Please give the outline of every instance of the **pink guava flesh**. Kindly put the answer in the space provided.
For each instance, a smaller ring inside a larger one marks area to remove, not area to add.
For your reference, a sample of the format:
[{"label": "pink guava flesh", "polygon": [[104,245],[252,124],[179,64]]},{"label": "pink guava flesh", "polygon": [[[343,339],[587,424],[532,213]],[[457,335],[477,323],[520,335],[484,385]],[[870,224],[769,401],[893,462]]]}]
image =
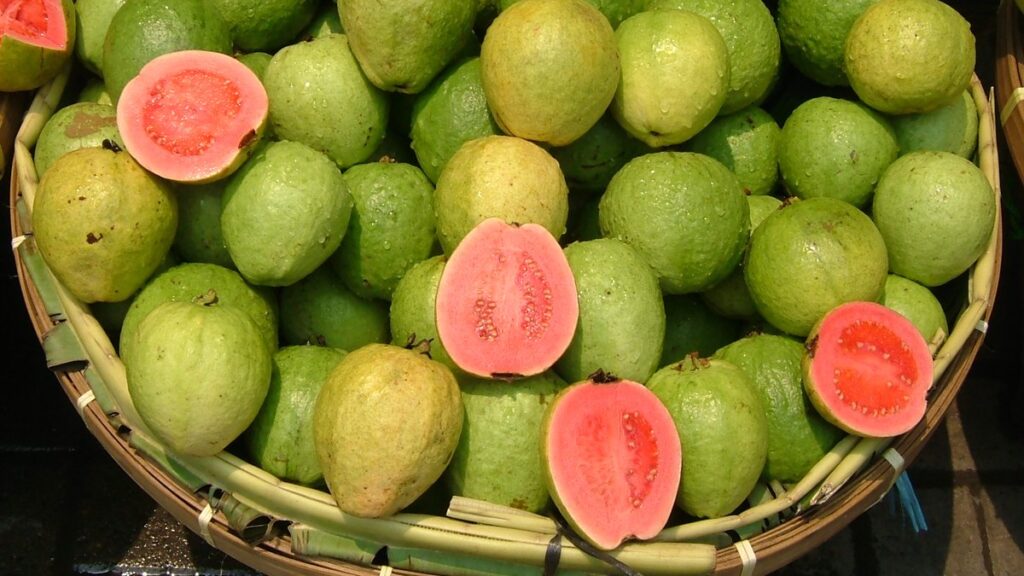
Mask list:
[{"label": "pink guava flesh", "polygon": [[61,0],[0,0],[0,44],[7,37],[15,38],[27,44],[63,51],[67,46],[68,33]]},{"label": "pink guava flesh", "polygon": [[826,418],[852,434],[874,437],[890,437],[908,432],[922,419],[926,409],[926,394],[932,383],[933,363],[927,343],[909,320],[893,310],[872,302],[853,302],[838,306],[827,314],[808,338],[808,356],[805,362],[805,384],[814,404]]},{"label": "pink guava flesh", "polygon": [[513,378],[541,373],[555,363],[571,342],[578,317],[578,305],[575,281],[563,252],[556,239],[544,227],[534,224],[514,226],[492,217],[473,228],[451,254],[440,279],[436,300],[436,318],[439,337],[454,362],[468,373],[490,378]]},{"label": "pink guava flesh", "polygon": [[641,384],[626,380],[598,384],[589,380],[569,387],[554,401],[545,421],[543,450],[548,472],[549,488],[559,510],[579,533],[599,548],[612,550],[628,538],[649,539],[659,533],[667,523],[675,502],[681,475],[682,457],[679,437],[670,414],[657,397]]},{"label": "pink guava flesh", "polygon": [[241,164],[261,133],[267,118],[268,100],[266,92],[258,77],[239,61],[227,55],[205,51],[191,50],[165,54],[149,62],[126,86],[118,100],[118,127],[128,152],[146,169],[169,180],[198,183],[225,177]]}]

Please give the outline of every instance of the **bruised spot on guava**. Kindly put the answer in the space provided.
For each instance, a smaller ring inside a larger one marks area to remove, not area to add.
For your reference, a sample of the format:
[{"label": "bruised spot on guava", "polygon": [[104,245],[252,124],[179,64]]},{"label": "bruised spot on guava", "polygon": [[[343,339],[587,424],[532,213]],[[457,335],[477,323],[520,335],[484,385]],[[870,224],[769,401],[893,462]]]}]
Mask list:
[{"label": "bruised spot on guava", "polygon": [[94,244],[100,241],[103,237],[102,233],[97,234],[90,231],[87,235],[86,240],[88,244]]},{"label": "bruised spot on guava", "polygon": [[65,128],[65,136],[74,139],[81,138],[92,134],[104,128],[116,126],[116,119],[112,116],[104,116],[82,112],[78,112],[73,119]]}]

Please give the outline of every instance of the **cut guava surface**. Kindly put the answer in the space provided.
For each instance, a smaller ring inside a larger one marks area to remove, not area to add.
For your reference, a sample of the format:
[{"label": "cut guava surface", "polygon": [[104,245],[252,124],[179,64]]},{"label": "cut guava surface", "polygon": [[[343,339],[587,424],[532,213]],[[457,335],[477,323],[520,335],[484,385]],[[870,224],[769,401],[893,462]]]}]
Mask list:
[{"label": "cut guava surface", "polygon": [[185,50],[159,56],[144,66],[138,75],[127,84],[118,101],[118,127],[128,151],[146,169],[166,179],[182,182],[199,183],[221,179],[233,173],[248,157],[262,136],[268,113],[268,97],[259,78],[241,62],[227,55],[209,51]]},{"label": "cut guava surface", "polygon": [[568,387],[556,397],[546,415],[542,430],[542,449],[550,492],[560,512],[579,534],[600,549],[613,549],[629,538],[651,539],[665,527],[675,503],[681,475],[682,460],[680,439],[670,413],[657,397],[643,385],[629,380],[604,381],[600,376]]},{"label": "cut guava surface", "polygon": [[74,42],[75,12],[71,0],[0,0],[0,91],[7,92],[34,89],[53,78],[70,56]]},{"label": "cut guava surface", "polygon": [[436,300],[436,315],[438,335],[453,361],[466,372],[483,377],[510,379],[538,374],[551,367],[567,348],[572,340],[579,314],[575,281],[565,256],[555,237],[543,227],[537,224],[511,225],[498,218],[490,218],[475,226],[451,254],[440,279]]},{"label": "cut guava surface", "polygon": [[807,343],[808,353],[804,360],[804,386],[815,407],[829,421],[850,433],[868,437],[890,437],[908,432],[923,418],[926,408],[926,394],[932,383],[933,363],[927,342],[911,322],[899,313],[874,302],[851,302],[836,307],[825,315],[808,337]]}]

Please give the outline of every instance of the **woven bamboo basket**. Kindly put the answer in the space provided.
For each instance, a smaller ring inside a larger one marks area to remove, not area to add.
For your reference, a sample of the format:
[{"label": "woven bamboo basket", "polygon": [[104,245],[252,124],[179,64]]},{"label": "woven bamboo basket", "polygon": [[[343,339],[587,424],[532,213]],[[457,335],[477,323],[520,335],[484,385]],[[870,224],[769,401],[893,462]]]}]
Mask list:
[{"label": "woven bamboo basket", "polygon": [[1024,176],[1024,39],[1021,28],[1024,23],[1024,17],[1018,9],[1015,2],[1007,0],[1000,5],[998,18],[996,56],[996,75],[995,94],[1000,114],[999,118],[1010,155],[1019,175]]},{"label": "woven bamboo basket", "polygon": [[[37,182],[30,152],[44,123],[56,107],[67,80],[66,73],[37,92],[15,138],[10,195],[12,243],[25,304],[52,371],[89,430],[120,467],[162,507],[212,545],[253,568],[271,575],[366,575],[392,571],[404,574],[521,574],[559,572],[614,572],[618,561],[643,574],[762,574],[777,570],[820,545],[882,499],[939,426],[966,377],[982,341],[996,293],[1002,247],[1002,224],[998,219],[987,250],[962,281],[962,297],[953,330],[935,356],[935,381],[924,420],[908,434],[890,439],[845,438],[795,486],[761,486],[764,496],[738,515],[671,526],[652,542],[626,544],[602,559],[587,553],[562,537],[553,519],[464,499],[454,499],[446,517],[402,513],[387,519],[367,520],[341,514],[328,493],[283,482],[226,452],[206,459],[169,454],[147,431],[130,403],[122,365],[111,342],[87,308],[56,281],[38,253],[32,238],[31,207]],[[990,97],[975,76],[970,87],[980,116],[978,162],[999,198],[995,116]],[[21,116],[16,98],[8,96],[0,111]],[[387,545],[386,566],[379,551]]]}]

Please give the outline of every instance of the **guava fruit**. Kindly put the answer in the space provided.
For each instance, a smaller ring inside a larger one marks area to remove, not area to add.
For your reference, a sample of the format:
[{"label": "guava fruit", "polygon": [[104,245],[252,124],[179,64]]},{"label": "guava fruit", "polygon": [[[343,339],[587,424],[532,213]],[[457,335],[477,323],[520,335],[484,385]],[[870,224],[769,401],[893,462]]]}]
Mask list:
[{"label": "guava fruit", "polygon": [[[728,277],[710,288],[700,293],[701,300],[714,312],[725,317],[751,321],[760,317],[747,287],[741,262]],[[783,202],[772,196],[765,195],[747,196],[752,232],[770,214],[782,206]]]},{"label": "guava fruit", "polygon": [[652,150],[626,132],[610,114],[605,114],[586,133],[569,145],[551,149],[550,153],[558,162],[570,190],[574,192],[600,192],[605,189],[613,176],[630,160]]},{"label": "guava fruit", "polygon": [[614,33],[607,19],[593,6],[582,0],[521,0],[499,14],[488,28],[481,47],[481,68],[484,92],[495,119],[504,132],[526,139],[561,146],[567,145],[581,136],[595,124],[611,103],[619,80],[619,59]]},{"label": "guava fruit", "polygon": [[386,95],[367,80],[351,52],[345,35],[333,34],[288,46],[277,52],[272,59],[263,78],[270,104],[270,121],[275,134],[282,139],[300,142],[324,153],[342,168],[366,161],[383,139],[388,123],[389,100]]},{"label": "guava fruit", "polygon": [[392,344],[401,346],[420,343],[424,341],[429,342],[429,357],[445,365],[459,378],[464,374],[451,358],[437,335],[436,306],[437,290],[446,261],[444,255],[437,255],[416,264],[408,270],[399,282],[392,295],[389,317]]},{"label": "guava fruit", "polygon": [[205,0],[177,0],[173,3],[162,0],[132,0],[117,10],[110,22],[104,42],[103,55],[103,75],[105,83],[116,104],[126,84],[139,73],[143,66],[158,56],[178,51],[199,50],[230,54],[233,48],[228,27],[212,3]]},{"label": "guava fruit", "polygon": [[273,52],[294,41],[301,31],[310,23],[320,3],[316,0],[209,0],[228,26],[234,45],[238,50],[246,52],[263,51]]},{"label": "guava fruit", "polygon": [[272,58],[271,54],[264,52],[251,52],[237,55],[236,59],[248,68],[262,80],[265,75],[266,70]]},{"label": "guava fruit", "polygon": [[541,450],[551,496],[568,523],[582,536],[600,549],[613,549],[627,539],[645,540],[653,537],[664,528],[671,514],[680,482],[682,463],[680,440],[669,412],[659,399],[640,383],[597,374],[590,379],[572,385],[560,392],[551,403],[544,418],[541,433]]},{"label": "guava fruit", "polygon": [[949,333],[948,319],[941,304],[931,290],[921,284],[891,273],[887,278],[879,303],[903,315],[914,324],[928,343],[932,351],[936,350],[945,340]]},{"label": "guava fruit", "polygon": [[924,338],[913,324],[902,315],[880,304],[869,302],[850,302],[830,310],[815,326],[807,337],[807,354],[803,361],[804,387],[817,410],[825,419],[852,434],[871,437],[891,437],[910,431],[923,417],[926,410],[926,394],[932,383],[933,367],[931,354]]},{"label": "guava fruit", "polygon": [[628,133],[652,147],[664,147],[685,142],[707,126],[719,112],[726,98],[729,82],[728,49],[720,33],[706,17],[689,11],[667,9],[641,12],[625,20],[615,32],[621,65],[621,76],[611,107],[611,113]]},{"label": "guava fruit", "polygon": [[351,167],[343,175],[353,200],[352,214],[342,242],[328,260],[334,271],[352,292],[361,297],[389,300],[399,281],[411,266],[430,256],[435,242],[435,230],[433,210],[433,187],[421,170],[412,164],[388,162],[376,162]]},{"label": "guava fruit", "polygon": [[181,184],[175,187],[179,210],[179,218],[173,248],[185,261],[214,264],[227,268],[234,269],[235,265],[226,246],[221,228],[222,199],[227,180],[220,180],[208,184],[192,185]]},{"label": "guava fruit", "polygon": [[259,78],[243,64],[231,56],[210,51],[186,50],[161,55],[146,63],[135,77],[126,83],[118,99],[117,124],[128,152],[149,171],[169,180],[192,183],[203,183],[228,177],[249,158],[262,138],[268,112],[267,94]]},{"label": "guava fruit", "polygon": [[463,407],[457,381],[447,368],[414,351],[385,344],[371,344],[351,351],[333,370],[318,397],[314,412],[314,436],[317,455],[330,492],[343,512],[361,517],[384,517],[398,512],[418,498],[439,478],[447,466],[458,443],[463,424]]},{"label": "guava fruit", "polygon": [[510,223],[541,225],[558,239],[564,233],[568,214],[568,189],[557,161],[541,147],[523,139],[501,135],[473,139],[463,144],[447,163],[437,182],[434,199],[434,208],[438,238],[445,253],[450,254],[469,231],[485,219],[493,217],[501,218]]},{"label": "guava fruit", "polygon": [[872,206],[872,217],[885,242],[891,272],[930,287],[944,284],[966,271],[986,249],[995,224],[997,205],[993,190],[983,172],[969,160],[947,152],[920,151],[904,155],[892,164],[879,181]]},{"label": "guava fruit", "polygon": [[77,0],[75,4],[76,18],[75,53],[79,61],[89,70],[102,77],[103,53],[105,37],[110,24],[116,12],[125,4],[126,0]]},{"label": "guava fruit", "polygon": [[333,274],[329,266],[323,266],[296,283],[281,289],[280,294],[281,321],[280,326],[283,343],[294,345],[315,344],[350,350],[372,343],[383,343],[389,341],[388,324],[388,310],[385,302],[360,298],[348,290],[342,281]]},{"label": "guava fruit", "polygon": [[338,11],[352,50],[364,72],[372,83],[383,90],[416,93],[422,91],[439,72],[456,57],[471,37],[476,14],[476,0],[402,0],[383,3],[373,0],[347,0],[338,3]]},{"label": "guava fruit", "polygon": [[330,34],[344,34],[344,29],[341,22],[338,7],[336,3],[328,2],[322,2],[312,20],[303,32],[299,34],[298,39],[303,40],[309,40]]},{"label": "guava fruit", "polygon": [[799,482],[845,434],[821,418],[805,394],[802,381],[805,350],[803,342],[788,337],[768,334],[755,334],[743,338],[718,350],[713,356],[731,363],[747,374],[766,411],[768,427],[766,463],[762,475],[763,479],[789,483]]},{"label": "guava fruit", "polygon": [[[118,340],[126,317],[140,290],[127,299],[116,302],[94,302],[89,305],[89,312],[98,322],[113,342]],[[171,250],[166,255],[164,259],[146,282],[150,282],[158,276],[181,263],[175,252]]]},{"label": "guava fruit", "polygon": [[40,182],[33,206],[33,235],[40,252],[56,278],[73,294],[84,302],[114,302],[126,299],[136,292],[157,268],[171,247],[178,218],[177,203],[167,184],[147,172],[126,153],[103,147],[80,149],[61,156],[50,167]]},{"label": "guava fruit", "polygon": [[183,455],[210,456],[222,451],[247,428],[256,416],[267,393],[271,377],[271,354],[251,316],[240,308],[218,303],[212,292],[209,299],[196,302],[169,302],[161,304],[143,319],[134,333],[133,354],[127,358],[125,367],[128,389],[133,404],[146,426],[172,451]]},{"label": "guava fruit", "polygon": [[765,409],[748,376],[732,363],[717,359],[705,359],[692,355],[679,362],[663,367],[648,380],[647,386],[667,408],[674,422],[685,459],[676,502],[681,509],[692,516],[703,518],[721,517],[734,511],[746,498],[761,475],[767,456],[768,425]]},{"label": "guava fruit", "polygon": [[687,149],[692,152],[704,154],[717,160],[734,172],[747,193],[752,196],[771,194],[779,178],[779,143],[781,136],[781,128],[765,110],[754,106],[729,115],[719,116],[687,143]]},{"label": "guava fruit", "polygon": [[978,143],[979,118],[975,102],[969,91],[964,91],[961,98],[957,98],[950,104],[927,113],[890,116],[890,120],[899,143],[901,154],[926,150],[950,152],[971,160]]},{"label": "guava fruit", "polygon": [[779,141],[778,161],[782,179],[789,194],[802,198],[821,197],[834,197],[859,207],[867,205],[880,176],[899,154],[899,145],[891,125],[883,116],[858,102],[830,97],[819,97],[807,101],[796,108],[783,125]]},{"label": "guava fruit", "polygon": [[721,114],[732,114],[762,101],[769,93],[778,78],[781,60],[781,46],[773,15],[761,0],[654,0],[647,4],[646,10],[677,9],[691,11],[707,18],[721,34],[728,51],[729,82],[725,100],[721,108]]},{"label": "guava fruit", "polygon": [[966,19],[950,6],[938,0],[882,0],[867,8],[857,19],[849,31],[844,44],[844,67],[852,87],[862,101],[876,110],[891,114],[925,113],[949,104],[968,87],[975,68],[975,38]]},{"label": "guava fruit", "polygon": [[244,310],[250,315],[258,327],[265,345],[272,352],[278,348],[278,305],[273,293],[267,289],[248,285],[237,272],[214,264],[196,263],[184,263],[170,268],[150,280],[135,297],[123,321],[119,343],[119,356],[126,361],[131,356],[135,333],[142,320],[159,305],[168,302],[191,302],[204,297],[211,292],[216,293],[220,305],[227,305]]},{"label": "guava fruit", "polygon": [[106,105],[113,106],[113,101],[102,80],[96,77],[92,77],[87,80],[79,93],[77,100],[79,102],[87,102]]},{"label": "guava fruit", "polygon": [[465,142],[486,136],[502,134],[491,115],[482,86],[479,57],[474,57],[454,64],[440,74],[416,99],[411,112],[411,144],[420,167],[432,182],[437,182],[442,170],[452,156]]},{"label": "guava fruit", "polygon": [[104,139],[123,147],[123,142],[117,128],[116,111],[112,106],[92,103],[74,103],[59,109],[47,121],[40,133],[33,152],[33,158],[37,175],[40,179],[56,159],[67,153],[82,148],[103,146]]},{"label": "guava fruit", "polygon": [[746,283],[756,307],[761,316],[775,327],[791,335],[804,337],[824,314],[841,303],[858,300],[875,301],[881,296],[889,266],[885,242],[870,218],[847,202],[830,197],[818,197],[791,203],[769,215],[752,234],[743,267]]},{"label": "guava fruit", "polygon": [[665,337],[662,347],[662,353],[658,366],[662,367],[682,361],[688,356],[695,353],[702,357],[709,357],[718,349],[738,339],[741,335],[740,323],[736,320],[717,314],[710,308],[695,293],[682,295],[664,295],[664,304],[666,319]]},{"label": "guava fruit", "polygon": [[[636,13],[645,10],[648,0],[584,0],[599,10],[608,20],[613,29],[617,27],[622,21]],[[502,11],[520,0],[480,0],[483,2],[493,1]]]},{"label": "guava fruit", "polygon": [[665,311],[657,277],[641,256],[625,242],[608,238],[570,244],[564,252],[576,284],[579,315],[572,341],[555,365],[556,372],[569,382],[583,381],[598,369],[628,380],[643,382],[659,367],[665,330]]},{"label": "guava fruit", "polygon": [[736,176],[718,161],[698,153],[664,151],[643,155],[629,162],[613,177],[601,199],[599,210],[600,226],[604,236],[618,238],[636,248],[658,275],[664,292],[673,294],[695,292],[706,289],[728,276],[739,262],[748,238],[750,224],[746,196]]},{"label": "guava fruit", "polygon": [[348,187],[339,169],[326,155],[301,143],[282,140],[263,146],[230,178],[222,198],[221,228],[228,251],[242,276],[255,285],[285,286],[295,283],[322,265],[339,246],[347,230],[353,203]]},{"label": "guava fruit", "polygon": [[443,269],[436,296],[437,333],[452,360],[467,373],[490,378],[517,378],[541,373],[551,367],[572,341],[579,314],[576,285],[565,255],[554,237],[544,228],[535,224],[511,225],[493,217],[474,227],[459,246],[453,251]]},{"label": "guava fruit", "polygon": [[322,470],[317,459],[313,428],[313,415],[317,397],[331,372],[346,355],[344,350],[319,346],[287,346],[276,351],[272,358],[272,372],[267,395],[244,437],[248,451],[256,465],[281,479],[306,485],[316,485],[323,480]]},{"label": "guava fruit", "polygon": [[826,9],[819,0],[779,0],[776,13],[776,23],[782,46],[788,61],[801,73],[816,82],[828,86],[845,86],[849,84],[844,68],[843,55],[845,41],[851,27],[865,9],[879,0],[830,0]]},{"label": "guava fruit", "polygon": [[0,92],[12,92],[36,89],[54,78],[70,58],[75,45],[76,17],[75,9],[71,0],[28,0],[16,1],[10,0],[0,5]]},{"label": "guava fruit", "polygon": [[465,411],[463,429],[451,462],[443,476],[453,494],[538,513],[545,511],[551,501],[539,452],[541,425],[548,407],[558,392],[567,386],[564,380],[549,371],[518,381],[513,387],[503,381],[467,377],[458,379]]}]

